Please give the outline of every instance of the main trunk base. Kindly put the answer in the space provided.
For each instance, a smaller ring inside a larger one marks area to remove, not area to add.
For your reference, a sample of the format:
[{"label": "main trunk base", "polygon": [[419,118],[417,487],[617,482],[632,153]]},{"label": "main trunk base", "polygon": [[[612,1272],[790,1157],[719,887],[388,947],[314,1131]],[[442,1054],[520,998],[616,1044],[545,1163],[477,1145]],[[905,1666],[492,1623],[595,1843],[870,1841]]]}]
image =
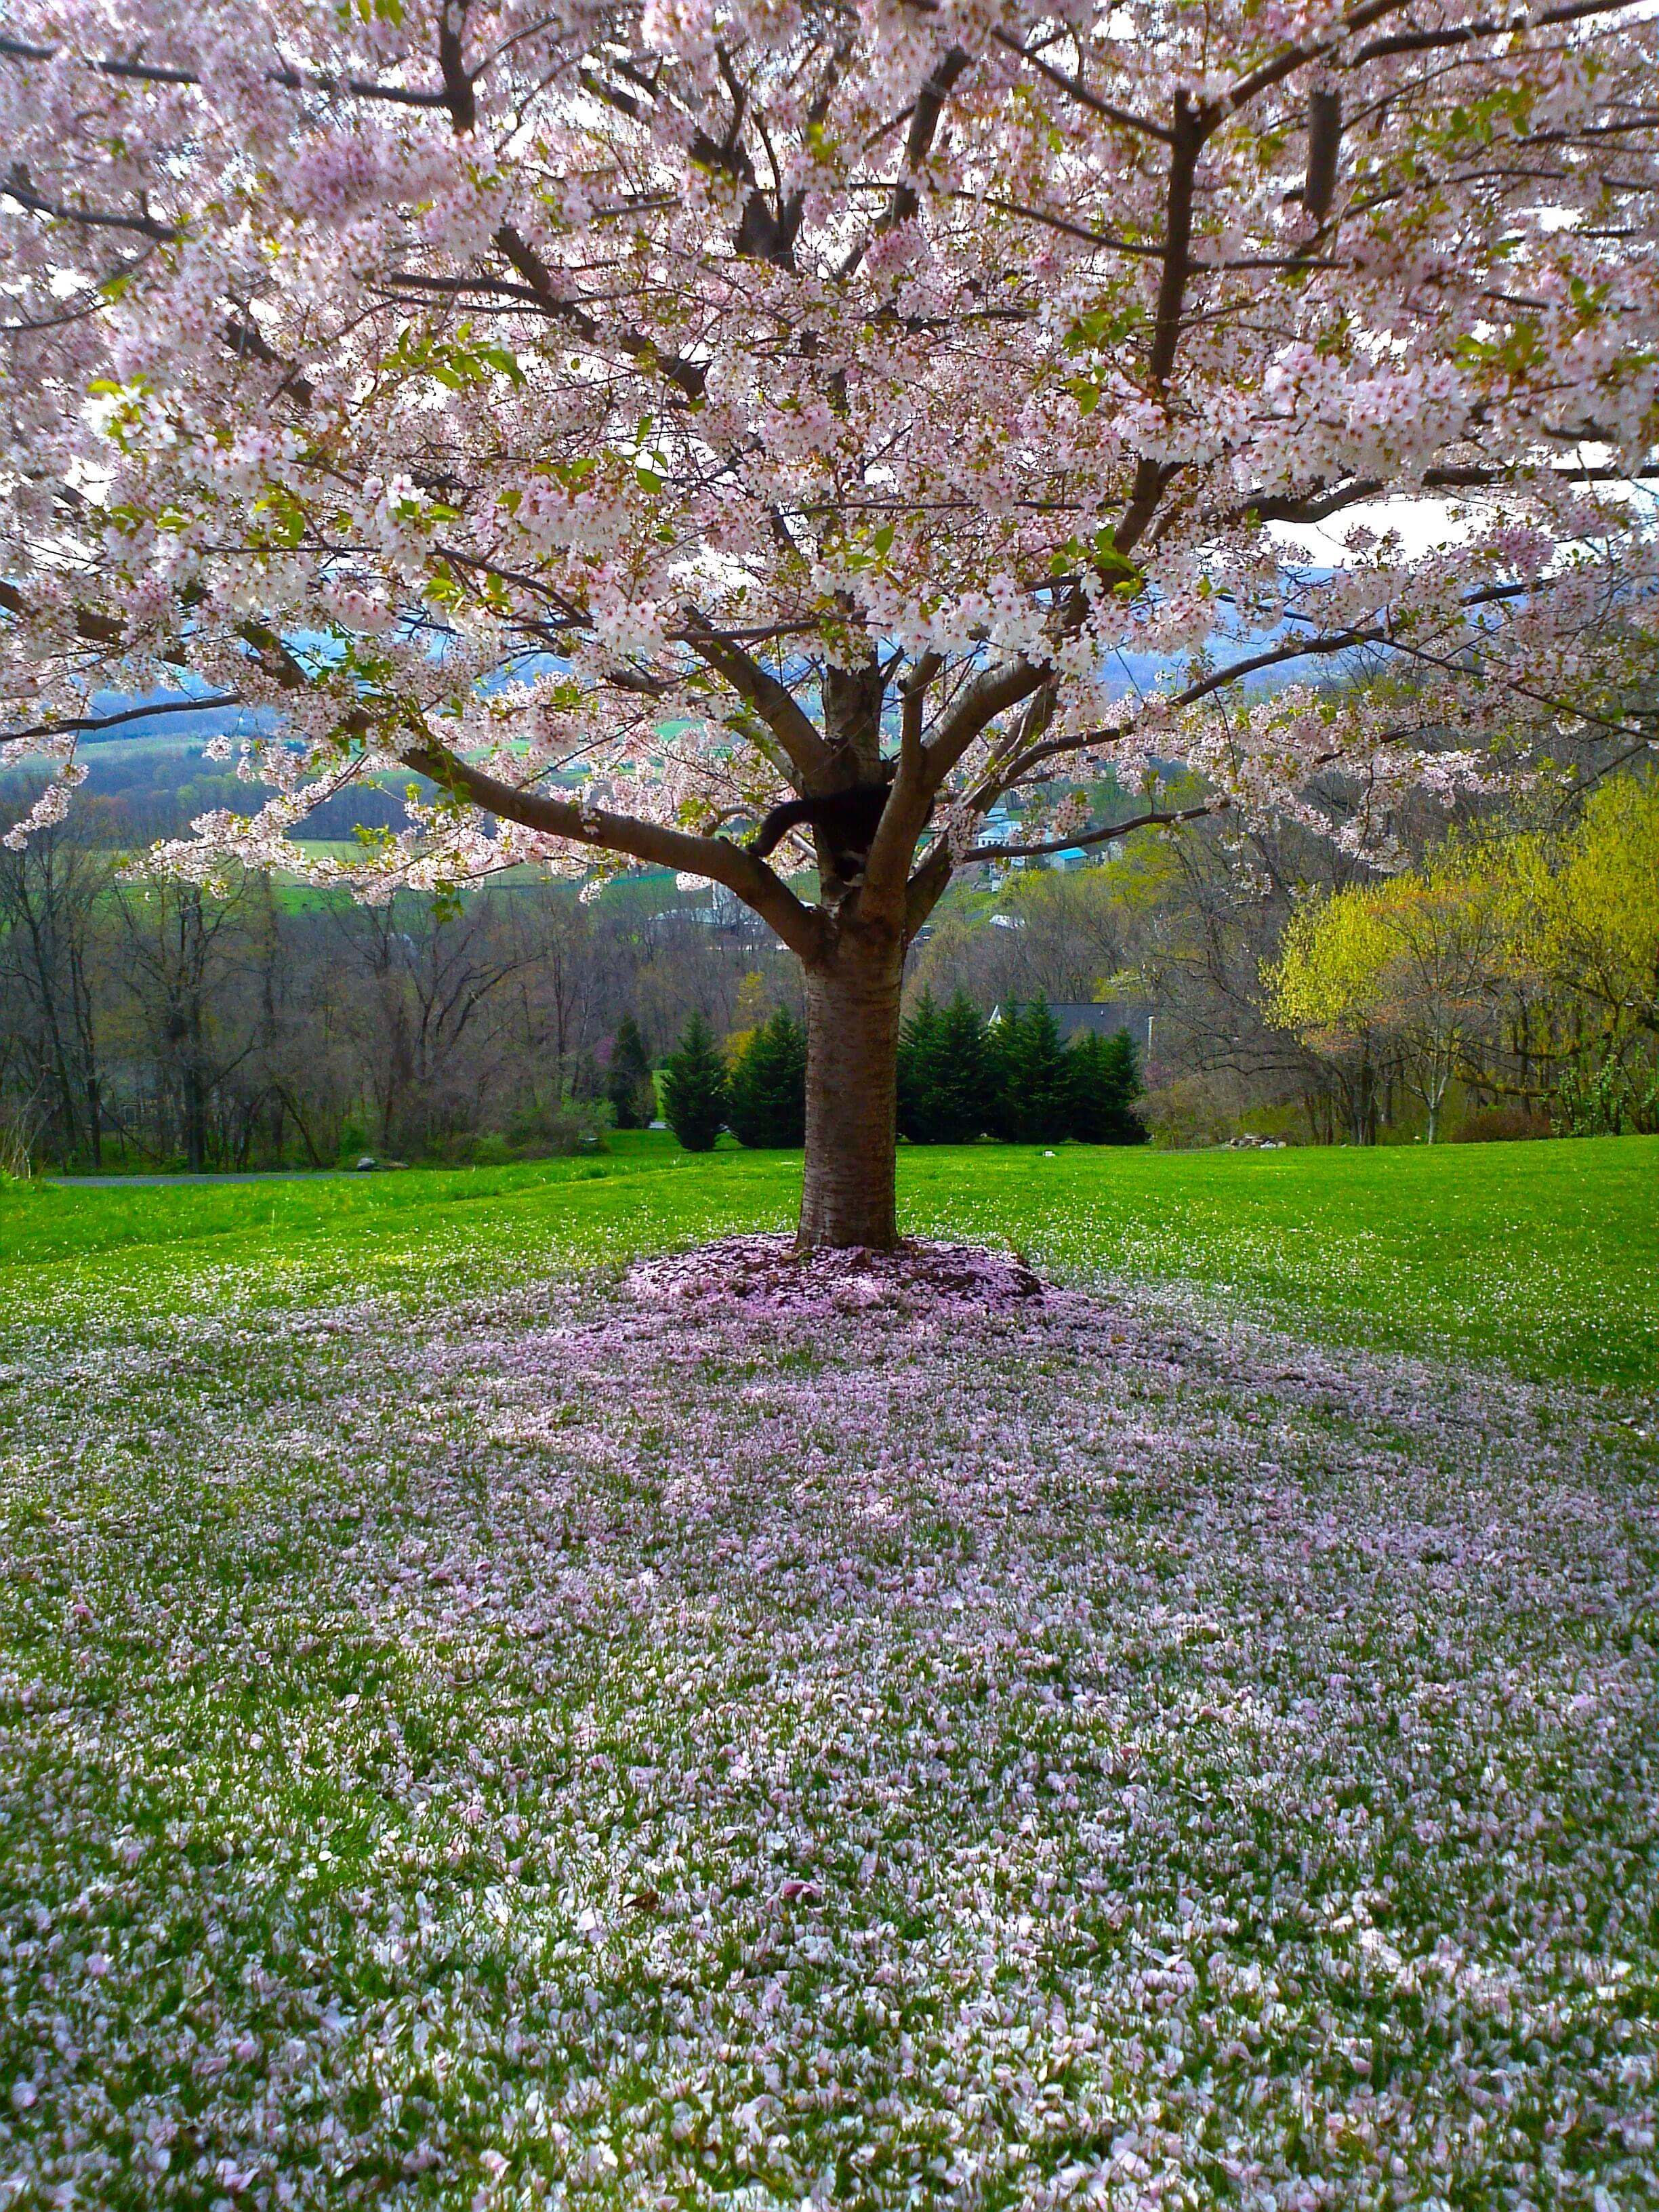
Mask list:
[{"label": "main trunk base", "polygon": [[896,945],[853,940],[840,947],[832,963],[805,970],[808,1048],[805,1177],[796,1248],[802,1251],[854,1249],[886,1252],[898,1246],[896,1195],[896,1068],[902,953]]}]

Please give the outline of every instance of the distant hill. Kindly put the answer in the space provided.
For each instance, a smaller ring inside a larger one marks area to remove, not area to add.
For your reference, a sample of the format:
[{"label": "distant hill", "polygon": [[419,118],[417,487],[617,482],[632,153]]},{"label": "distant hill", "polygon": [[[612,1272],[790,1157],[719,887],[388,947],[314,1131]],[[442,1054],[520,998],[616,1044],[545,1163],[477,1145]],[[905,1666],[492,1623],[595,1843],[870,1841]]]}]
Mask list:
[{"label": "distant hill", "polygon": [[[234,764],[206,758],[204,747],[213,738],[270,731],[275,720],[259,709],[194,710],[168,704],[173,695],[155,695],[155,710],[112,730],[90,733],[82,739],[79,757],[88,773],[80,799],[91,802],[88,823],[98,842],[125,848],[186,835],[192,817],[214,808],[250,813],[273,794],[270,787],[245,782],[235,775]],[[349,840],[356,826],[401,829],[407,822],[401,793],[412,778],[406,771],[378,783],[359,785],[319,806],[307,825],[309,836],[319,840]],[[15,814],[32,802],[46,780],[45,766],[30,764],[0,776],[0,814]],[[107,715],[147,703],[146,698],[106,693],[96,696],[93,710]]]}]

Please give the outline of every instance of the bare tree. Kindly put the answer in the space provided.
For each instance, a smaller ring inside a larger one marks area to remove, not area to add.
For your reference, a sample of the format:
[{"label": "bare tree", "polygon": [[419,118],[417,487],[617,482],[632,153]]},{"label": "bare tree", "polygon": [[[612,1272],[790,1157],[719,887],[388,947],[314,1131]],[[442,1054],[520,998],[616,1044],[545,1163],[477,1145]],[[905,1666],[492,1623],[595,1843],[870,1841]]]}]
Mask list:
[{"label": "bare tree", "polygon": [[18,851],[0,851],[0,1022],[5,1038],[0,1076],[9,1093],[30,1103],[27,1117],[49,1152],[64,1164],[84,1158],[95,1169],[102,1164],[105,1118],[95,978],[99,914],[108,896],[113,860],[86,842],[96,823],[84,818],[77,823],[55,825]]}]

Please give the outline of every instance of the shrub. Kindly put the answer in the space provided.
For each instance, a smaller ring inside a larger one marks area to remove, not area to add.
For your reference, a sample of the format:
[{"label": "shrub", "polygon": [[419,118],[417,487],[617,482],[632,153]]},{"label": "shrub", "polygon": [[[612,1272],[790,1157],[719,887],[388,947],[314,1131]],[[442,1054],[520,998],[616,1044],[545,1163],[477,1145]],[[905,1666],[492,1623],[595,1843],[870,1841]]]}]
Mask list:
[{"label": "shrub", "polygon": [[[609,1108],[605,1102],[566,1097],[556,1103],[523,1113],[511,1123],[506,1134],[514,1156],[526,1158],[566,1156],[606,1150],[605,1134],[609,1121]],[[483,1146],[492,1140],[481,1139],[472,1155],[476,1162],[483,1162]]]},{"label": "shrub", "polygon": [[647,1128],[656,1112],[656,1098],[648,1053],[636,1022],[629,1015],[618,1025],[605,1079],[605,1093],[612,1110],[616,1127],[622,1129]]},{"label": "shrub", "polygon": [[805,1143],[806,1042],[804,1029],[787,1009],[781,1009],[750,1035],[726,1081],[726,1119],[732,1132],[746,1147],[795,1147]]},{"label": "shrub", "polygon": [[1208,1079],[1201,1076],[1181,1079],[1146,1095],[1139,1111],[1157,1148],[1172,1150],[1206,1147],[1224,1143],[1239,1133],[1239,1117]]},{"label": "shrub", "polygon": [[1552,1132],[1548,1117],[1525,1104],[1512,1104],[1477,1109],[1466,1115],[1455,1133],[1455,1142],[1485,1142],[1536,1139],[1548,1137]]},{"label": "shrub", "polygon": [[1569,1067],[1560,1079],[1553,1105],[1554,1116],[1565,1133],[1574,1136],[1659,1133],[1659,1070],[1638,1063],[1633,1066],[1610,1049],[1599,1061]]},{"label": "shrub", "polygon": [[1127,1030],[1121,1029],[1109,1037],[1086,1030],[1074,1037],[1065,1055],[1070,1087],[1068,1133],[1079,1141],[1094,1144],[1132,1145],[1146,1142],[1148,1132],[1134,1105],[1145,1090],[1133,1042]]},{"label": "shrub", "polygon": [[725,1066],[707,1021],[699,1014],[691,1015],[677,1048],[665,1061],[661,1086],[664,1115],[680,1144],[690,1152],[712,1150],[727,1117],[727,1086]]}]

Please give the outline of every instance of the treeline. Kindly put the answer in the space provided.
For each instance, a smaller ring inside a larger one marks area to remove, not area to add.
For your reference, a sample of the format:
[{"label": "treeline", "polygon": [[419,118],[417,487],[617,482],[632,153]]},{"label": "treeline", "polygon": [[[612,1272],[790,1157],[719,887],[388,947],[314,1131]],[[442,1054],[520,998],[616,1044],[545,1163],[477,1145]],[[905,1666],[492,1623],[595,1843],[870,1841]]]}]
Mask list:
[{"label": "treeline", "polygon": [[793,987],[787,960],[738,916],[724,925],[666,885],[623,887],[586,906],[573,887],[534,880],[447,902],[408,893],[378,908],[249,878],[220,896],[187,884],[129,878],[118,854],[87,841],[96,818],[76,815],[0,858],[0,1168],[80,1170],[325,1166],[363,1153],[418,1161],[485,1160],[574,1146],[615,1115],[611,1058],[624,1019],[647,1070],[636,1111],[651,1119],[649,1065],[696,1010],[724,1032],[750,1008],[782,1004]]},{"label": "treeline", "polygon": [[[194,729],[187,736],[149,734],[158,724],[200,722],[198,717],[161,714],[145,726],[145,734],[82,743],[77,759],[88,775],[76,796],[77,833],[112,849],[142,850],[155,841],[187,836],[192,818],[216,808],[246,814],[276,794],[270,787],[248,781],[203,754]],[[320,803],[307,820],[306,836],[311,841],[349,841],[358,826],[402,830],[409,821],[400,793],[415,780],[404,773],[394,789],[374,781],[354,785]],[[27,766],[0,775],[0,810],[9,818],[27,810],[46,785],[42,771]]]},{"label": "treeline", "polygon": [[[1148,1135],[1135,1104],[1145,1089],[1133,1042],[1125,1030],[1106,1036],[1085,1031],[1066,1044],[1046,1000],[1009,1006],[988,1020],[960,993],[942,1008],[925,992],[902,1030],[898,1060],[897,1121],[901,1135],[915,1143],[969,1143],[985,1137],[1025,1143],[1140,1144]],[[746,1147],[799,1146],[805,1135],[807,1061],[805,1029],[786,1007],[751,1031],[723,1050],[705,1020],[695,1016],[662,1069],[661,1097],[668,1124],[688,1151],[708,1151],[727,1129]]]},{"label": "treeline", "polygon": [[1426,805],[1398,825],[1412,867],[1382,877],[1294,823],[1237,833],[1223,818],[1171,837],[1145,832],[1095,867],[1015,875],[944,910],[915,963],[914,988],[975,1000],[1133,999],[1153,1016],[1142,1114],[1159,1145],[1213,1144],[1247,1132],[1325,1144],[1632,1131],[1659,1127],[1659,787],[1650,773],[1603,775],[1585,763],[1582,809],[1558,781],[1542,781],[1523,811],[1464,806],[1452,817]]},{"label": "treeline", "polygon": [[[1295,826],[1251,831],[1244,859],[1220,822],[1171,839],[1140,835],[1102,864],[952,889],[911,959],[899,1083],[900,1127],[912,1142],[1013,1139],[1196,1144],[1254,1133],[1341,1142],[1659,1128],[1659,782],[1626,772],[1595,786],[1579,815],[1523,823],[1425,814],[1407,842],[1416,865],[1380,879]],[[658,1117],[658,1068],[694,1014],[708,1031],[702,1120],[757,1146],[799,1143],[805,1064],[797,967],[742,908],[676,890],[669,879],[623,879],[586,904],[573,887],[527,878],[445,902],[404,893],[379,909],[252,878],[220,896],[130,873],[99,805],[76,805],[67,822],[0,854],[0,1167],[72,1170],[323,1166],[366,1152],[417,1161],[489,1160],[574,1146]],[[1060,1041],[1046,1001],[1132,1004],[1153,1017],[1143,1072],[1123,1039]]]}]

